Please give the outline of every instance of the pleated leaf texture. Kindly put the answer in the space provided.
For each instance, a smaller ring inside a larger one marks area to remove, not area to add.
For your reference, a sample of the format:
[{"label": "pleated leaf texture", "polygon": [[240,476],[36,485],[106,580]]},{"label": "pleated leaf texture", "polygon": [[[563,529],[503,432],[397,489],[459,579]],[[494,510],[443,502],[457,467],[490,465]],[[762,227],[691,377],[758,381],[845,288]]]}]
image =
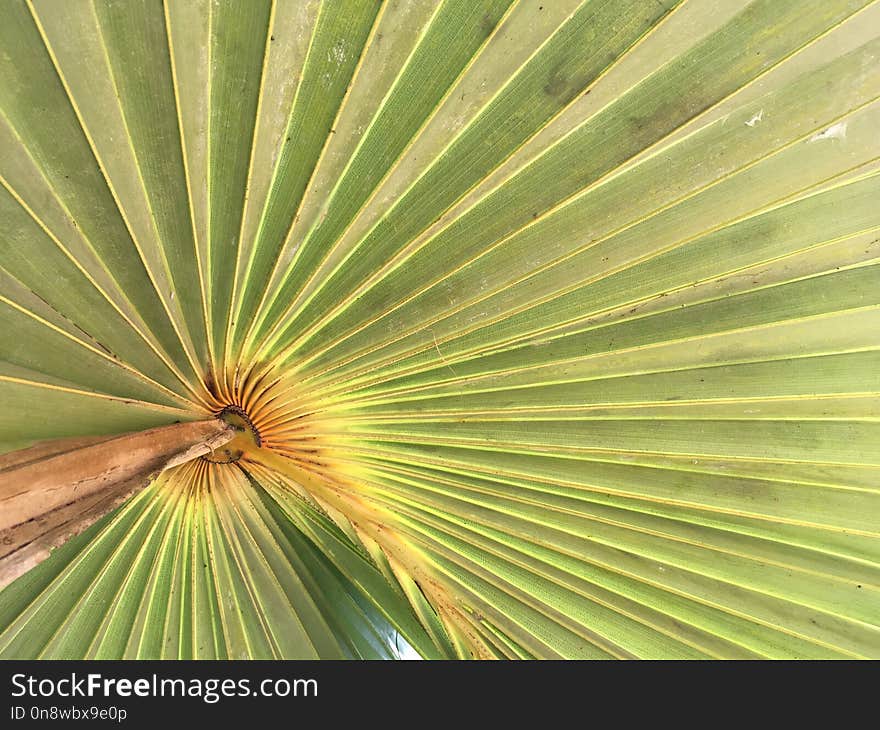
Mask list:
[{"label": "pleated leaf texture", "polygon": [[3,0],[0,27],[0,449],[11,452],[47,439],[104,437],[223,415],[239,429],[233,446],[164,471],[145,488],[0,591],[0,658],[374,658],[418,654],[426,658],[880,658],[880,3],[867,0],[167,0]]}]

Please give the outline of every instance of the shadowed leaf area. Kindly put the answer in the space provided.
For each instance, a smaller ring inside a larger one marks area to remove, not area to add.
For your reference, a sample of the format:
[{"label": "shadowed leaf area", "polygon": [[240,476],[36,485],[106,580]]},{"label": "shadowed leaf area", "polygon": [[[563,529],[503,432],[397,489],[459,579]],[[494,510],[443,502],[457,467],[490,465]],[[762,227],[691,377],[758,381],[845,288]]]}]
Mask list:
[{"label": "shadowed leaf area", "polygon": [[[412,2],[285,0],[7,0],[0,25],[0,412],[0,528],[30,534],[3,504],[77,505],[56,494],[25,499],[31,474],[63,487],[70,462],[101,513],[58,528],[68,541],[0,591],[0,658],[582,658],[880,658],[880,2],[865,0],[420,0]],[[147,431],[213,435],[150,455],[107,453],[104,481],[89,483],[80,451],[148,441]],[[119,462],[134,476],[121,487],[113,475]]]}]

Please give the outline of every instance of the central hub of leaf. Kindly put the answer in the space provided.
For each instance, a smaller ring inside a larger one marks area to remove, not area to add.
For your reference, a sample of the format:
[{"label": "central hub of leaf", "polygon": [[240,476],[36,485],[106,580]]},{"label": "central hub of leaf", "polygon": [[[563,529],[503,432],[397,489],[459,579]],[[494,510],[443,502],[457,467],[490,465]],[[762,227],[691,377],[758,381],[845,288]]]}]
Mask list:
[{"label": "central hub of leaf", "polygon": [[231,463],[239,460],[245,453],[261,447],[262,443],[260,432],[246,412],[240,407],[236,405],[228,405],[218,414],[218,418],[232,426],[237,434],[223,446],[203,458],[212,463]]}]

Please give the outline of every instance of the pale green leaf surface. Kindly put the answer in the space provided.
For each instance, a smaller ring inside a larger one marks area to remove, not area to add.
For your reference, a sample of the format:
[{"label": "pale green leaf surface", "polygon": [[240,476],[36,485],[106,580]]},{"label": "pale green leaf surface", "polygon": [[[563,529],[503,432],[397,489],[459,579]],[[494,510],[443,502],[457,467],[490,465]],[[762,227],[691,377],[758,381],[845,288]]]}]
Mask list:
[{"label": "pale green leaf surface", "polygon": [[408,645],[425,658],[880,658],[880,74],[880,2],[865,0],[613,0],[244,1],[6,2],[0,34],[0,451],[52,438],[114,434],[215,415],[232,403],[246,411],[262,435],[235,463],[192,462],[175,468],[0,592],[0,656],[60,658],[394,658]]}]

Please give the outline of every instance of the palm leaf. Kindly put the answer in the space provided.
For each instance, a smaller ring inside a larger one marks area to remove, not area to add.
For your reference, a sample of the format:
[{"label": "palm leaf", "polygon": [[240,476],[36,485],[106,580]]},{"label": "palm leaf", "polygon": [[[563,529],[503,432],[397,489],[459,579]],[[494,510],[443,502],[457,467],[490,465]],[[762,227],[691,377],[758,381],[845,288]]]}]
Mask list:
[{"label": "palm leaf", "polygon": [[[880,3],[867,0],[633,0],[258,1],[5,0],[0,28],[0,306],[5,327],[0,343],[0,493],[8,563],[64,543],[0,592],[0,657],[262,658],[395,657],[411,648],[424,657],[723,658],[880,658],[880,435],[877,373],[880,367],[880,73]],[[22,548],[23,510],[45,504],[54,531]],[[102,461],[105,476],[86,502],[73,496],[76,470]]]}]

